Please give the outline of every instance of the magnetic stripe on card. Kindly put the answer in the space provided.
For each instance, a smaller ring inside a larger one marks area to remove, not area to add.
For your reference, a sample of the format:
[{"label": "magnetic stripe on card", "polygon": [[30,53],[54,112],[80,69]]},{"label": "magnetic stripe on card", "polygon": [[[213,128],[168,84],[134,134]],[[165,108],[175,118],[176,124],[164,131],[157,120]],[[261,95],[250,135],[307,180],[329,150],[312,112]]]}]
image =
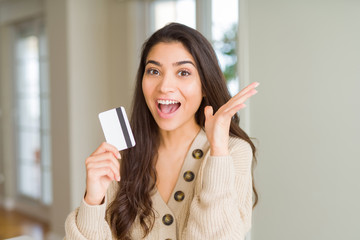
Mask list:
[{"label": "magnetic stripe on card", "polygon": [[119,120],[123,133],[126,143],[126,144],[128,148],[132,147],[130,138],[129,134],[124,118],[121,108],[119,107],[120,108],[116,108],[117,113]]}]

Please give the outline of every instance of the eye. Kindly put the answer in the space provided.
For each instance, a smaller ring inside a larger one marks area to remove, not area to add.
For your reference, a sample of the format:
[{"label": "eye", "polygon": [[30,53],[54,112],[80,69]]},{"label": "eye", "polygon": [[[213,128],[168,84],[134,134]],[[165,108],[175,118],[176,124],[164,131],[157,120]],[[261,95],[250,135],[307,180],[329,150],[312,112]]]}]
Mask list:
[{"label": "eye", "polygon": [[151,69],[146,70],[146,74],[151,75],[159,75],[159,71],[155,69],[149,68]]},{"label": "eye", "polygon": [[182,70],[178,72],[178,75],[183,77],[191,75],[190,74],[190,72],[186,70]]}]

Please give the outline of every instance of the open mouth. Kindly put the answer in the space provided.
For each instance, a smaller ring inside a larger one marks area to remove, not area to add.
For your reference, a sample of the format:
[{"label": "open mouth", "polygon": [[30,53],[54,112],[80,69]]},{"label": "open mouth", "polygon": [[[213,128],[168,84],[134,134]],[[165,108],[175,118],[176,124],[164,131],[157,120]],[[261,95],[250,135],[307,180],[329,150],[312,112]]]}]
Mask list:
[{"label": "open mouth", "polygon": [[174,113],[177,109],[178,110],[181,104],[181,103],[175,100],[157,100],[158,105],[157,106],[161,113],[168,114]]}]

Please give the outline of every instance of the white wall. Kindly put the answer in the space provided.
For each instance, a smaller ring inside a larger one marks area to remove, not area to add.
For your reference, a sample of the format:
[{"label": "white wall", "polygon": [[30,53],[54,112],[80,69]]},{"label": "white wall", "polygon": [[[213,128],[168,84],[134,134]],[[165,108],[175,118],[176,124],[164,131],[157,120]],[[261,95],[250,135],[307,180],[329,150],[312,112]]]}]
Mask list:
[{"label": "white wall", "polygon": [[68,48],[67,9],[66,1],[46,1],[46,31],[48,39],[49,67],[49,73],[51,97],[51,122],[52,150],[53,204],[51,215],[51,227],[54,232],[63,236],[64,220],[67,212],[72,206],[71,179],[72,181],[71,172],[70,133],[70,114],[69,85]]},{"label": "white wall", "polygon": [[7,80],[11,78],[11,73],[10,69],[11,63],[11,50],[7,47],[11,40],[11,31],[5,26],[1,23],[0,30],[1,34],[0,35],[1,38],[0,43],[0,53],[1,51],[0,62],[1,66],[0,73],[0,79],[1,85],[0,92],[1,114],[1,141],[2,145],[0,158],[3,169],[0,169],[0,173],[3,174],[4,179],[0,184],[2,189],[1,193],[3,194],[0,198],[3,205],[10,207],[14,206],[15,191],[15,187],[13,175],[14,171],[14,166],[12,159],[14,159],[12,148],[13,137],[12,130],[13,120],[11,94],[12,90],[12,86]]},{"label": "white wall", "polygon": [[107,1],[60,1],[48,0],[46,6],[49,44],[51,91],[52,146],[54,203],[52,209],[52,228],[55,233],[64,234],[64,221],[69,212],[78,206],[84,193],[86,176],[84,162],[86,157],[90,155],[103,140],[103,137],[97,116],[98,113],[108,108],[109,97],[108,60],[107,50],[108,46],[107,9]]},{"label": "white wall", "polygon": [[273,239],[279,240],[360,239],[359,225],[360,179],[359,175],[360,167],[360,93],[360,1],[342,0],[283,1],[251,0],[249,4],[249,34],[250,79],[261,83],[258,94],[251,100],[251,135],[258,139],[259,152],[256,173],[256,181],[261,201],[255,211],[252,240]]},{"label": "white wall", "polygon": [[80,204],[84,193],[86,180],[85,166],[84,161],[98,146],[104,139],[97,115],[102,111],[122,105],[129,109],[131,101],[135,76],[140,52],[141,45],[145,38],[145,33],[140,26],[144,26],[144,6],[137,1],[108,1],[86,0],[68,1],[46,0],[47,24],[49,43],[51,91],[52,127],[52,146],[54,202],[52,208],[52,229],[58,235],[64,235],[64,222],[67,215]]},{"label": "white wall", "polygon": [[79,204],[85,188],[85,171],[84,164],[85,158],[91,154],[104,139],[102,133],[97,116],[99,113],[108,107],[109,98],[108,94],[109,88],[108,71],[107,67],[108,63],[107,48],[108,48],[107,23],[107,1],[88,0],[78,1],[68,1],[68,20],[67,24],[68,30],[68,53],[69,79],[70,135],[70,139],[72,178],[71,180],[72,184],[73,206]]},{"label": "white wall", "polygon": [[108,47],[109,55],[109,76],[111,88],[109,92],[111,97],[110,102],[111,107],[125,106],[126,110],[130,109],[134,87],[135,79],[141,51],[142,44],[146,38],[146,29],[147,23],[146,19],[147,13],[146,3],[139,1],[110,1],[108,6],[109,48]]}]

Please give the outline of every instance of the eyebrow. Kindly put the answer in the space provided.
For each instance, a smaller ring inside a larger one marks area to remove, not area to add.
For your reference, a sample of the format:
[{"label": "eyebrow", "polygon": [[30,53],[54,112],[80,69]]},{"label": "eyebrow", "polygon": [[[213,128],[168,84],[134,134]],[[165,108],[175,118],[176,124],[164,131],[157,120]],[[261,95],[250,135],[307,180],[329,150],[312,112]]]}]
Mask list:
[{"label": "eyebrow", "polygon": [[[190,64],[194,66],[195,67],[196,67],[194,63],[193,62],[188,60],[183,60],[185,61],[181,61],[173,63],[173,66],[178,66],[186,64]],[[146,65],[151,63],[152,64],[159,66],[163,66],[162,65],[160,62],[152,60],[148,60],[145,65],[146,67]]]},{"label": "eyebrow", "polygon": [[180,61],[173,64],[174,66],[178,66],[186,64],[192,64],[195,68],[195,64],[191,61],[186,60],[184,61]]},{"label": "eyebrow", "polygon": [[145,65],[146,66],[148,64],[153,64],[158,66],[162,66],[162,64],[159,64],[161,63],[153,60],[148,60]]}]

